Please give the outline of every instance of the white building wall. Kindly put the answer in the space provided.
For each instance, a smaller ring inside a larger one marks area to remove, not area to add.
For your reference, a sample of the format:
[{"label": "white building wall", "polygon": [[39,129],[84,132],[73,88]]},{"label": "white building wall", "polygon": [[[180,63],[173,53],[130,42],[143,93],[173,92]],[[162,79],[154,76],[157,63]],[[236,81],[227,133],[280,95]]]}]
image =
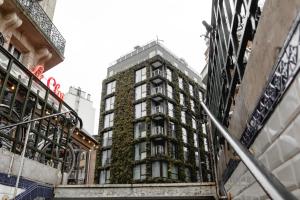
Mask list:
[{"label": "white building wall", "polygon": [[87,94],[85,92],[81,91],[81,95],[79,97],[76,92],[76,88],[70,87],[70,89],[68,93],[66,93],[64,99],[66,103],[76,111],[83,122],[83,129],[87,131],[90,135],[95,135],[96,133],[95,131],[94,133],[95,119],[95,108],[93,107],[93,103],[92,101],[87,99],[85,94]]}]

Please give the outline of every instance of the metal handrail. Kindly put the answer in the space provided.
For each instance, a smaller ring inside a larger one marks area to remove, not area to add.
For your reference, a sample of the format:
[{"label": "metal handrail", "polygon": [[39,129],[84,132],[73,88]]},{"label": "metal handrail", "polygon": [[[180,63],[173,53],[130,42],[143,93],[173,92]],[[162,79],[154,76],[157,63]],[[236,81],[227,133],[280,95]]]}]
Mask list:
[{"label": "metal handrail", "polygon": [[210,111],[204,103],[203,101],[199,101],[201,105],[210,118],[213,123],[223,136],[228,142],[254,177],[258,182],[270,198],[278,200],[296,200],[297,198],[287,190],[285,186],[269,171],[250,153],[250,151],[241,144],[238,139],[231,135],[228,131],[216,118]]},{"label": "metal handrail", "polygon": [[40,120],[49,118],[64,114],[69,113],[72,111],[67,111],[63,112],[54,114],[41,117],[29,120],[24,121],[17,123],[1,127],[0,126],[0,130],[8,128],[14,127],[25,124],[30,123],[35,121],[39,121]]}]

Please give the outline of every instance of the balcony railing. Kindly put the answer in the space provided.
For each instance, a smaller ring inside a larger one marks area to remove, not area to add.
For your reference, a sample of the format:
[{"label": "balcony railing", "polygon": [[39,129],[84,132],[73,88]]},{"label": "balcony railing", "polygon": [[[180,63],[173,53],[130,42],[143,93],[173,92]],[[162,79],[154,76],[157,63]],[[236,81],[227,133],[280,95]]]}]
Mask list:
[{"label": "balcony railing", "polygon": [[164,74],[163,71],[158,69],[156,71],[155,69],[152,73],[152,77],[158,76],[162,76],[163,78]]},{"label": "balcony railing", "polygon": [[162,106],[155,106],[152,111],[152,114],[157,114],[164,113],[163,108]]},{"label": "balcony railing", "polygon": [[40,29],[46,37],[55,47],[59,53],[63,56],[64,54],[65,45],[66,41],[65,40],[43,9],[36,0],[16,0],[17,3],[23,8],[26,13],[31,19]]},{"label": "balcony railing", "polygon": [[152,135],[161,135],[165,134],[164,129],[162,126],[156,126],[152,128]]},{"label": "balcony railing", "polygon": [[152,95],[161,94],[165,94],[163,92],[163,88],[161,87],[154,87],[152,90]]}]

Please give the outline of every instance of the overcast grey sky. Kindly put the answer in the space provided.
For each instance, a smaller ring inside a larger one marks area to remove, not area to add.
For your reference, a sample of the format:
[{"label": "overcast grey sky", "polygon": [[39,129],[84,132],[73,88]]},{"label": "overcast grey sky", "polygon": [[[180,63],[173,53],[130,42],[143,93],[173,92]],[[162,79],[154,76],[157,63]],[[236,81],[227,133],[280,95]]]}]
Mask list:
[{"label": "overcast grey sky", "polygon": [[[210,24],[211,6],[211,0],[86,0],[82,1],[66,0],[57,0],[56,9],[54,17],[54,23],[67,41],[66,45],[64,62],[47,72],[46,76],[54,76],[61,85],[63,92],[67,92],[70,86],[81,87],[81,89],[91,94],[96,110],[96,118],[95,127],[97,127],[101,92],[101,81],[106,78],[106,70],[110,63],[127,53],[133,50],[134,46],[144,44],[159,37],[159,39],[164,41],[164,45],[176,55],[185,59],[189,65],[199,73],[204,66],[204,57],[205,45],[204,38],[199,35],[207,33],[201,21],[205,20]],[[94,134],[97,134],[96,129]]]}]

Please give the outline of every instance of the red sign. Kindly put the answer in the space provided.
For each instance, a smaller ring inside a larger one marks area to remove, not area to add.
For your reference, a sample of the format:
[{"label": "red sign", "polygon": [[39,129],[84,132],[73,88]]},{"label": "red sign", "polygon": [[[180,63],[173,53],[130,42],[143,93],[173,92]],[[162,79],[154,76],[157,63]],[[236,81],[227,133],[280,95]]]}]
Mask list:
[{"label": "red sign", "polygon": [[[51,77],[47,79],[47,87],[51,90],[58,96],[63,100],[64,98],[64,93],[63,93],[59,90],[60,86],[61,85],[57,83],[55,79],[56,78]],[[41,79],[45,78],[43,72],[44,74],[44,66],[40,65],[38,65],[34,67],[31,71],[39,80],[43,80]]]}]

